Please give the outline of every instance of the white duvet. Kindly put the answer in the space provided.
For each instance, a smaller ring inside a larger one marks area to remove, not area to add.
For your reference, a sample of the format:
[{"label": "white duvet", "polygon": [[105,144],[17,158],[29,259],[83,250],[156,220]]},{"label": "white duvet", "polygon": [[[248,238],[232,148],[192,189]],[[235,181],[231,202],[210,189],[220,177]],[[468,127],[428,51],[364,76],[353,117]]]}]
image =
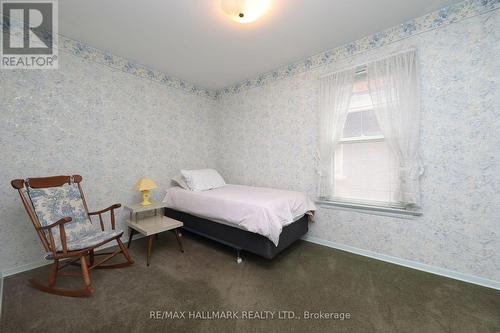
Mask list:
[{"label": "white duvet", "polygon": [[169,208],[207,219],[230,224],[267,237],[277,246],[282,228],[300,218],[305,214],[311,214],[316,209],[314,204],[307,196],[300,192],[248,186],[228,184],[222,187],[210,190],[198,192],[189,191],[179,187],[173,187],[168,189],[164,200]]}]

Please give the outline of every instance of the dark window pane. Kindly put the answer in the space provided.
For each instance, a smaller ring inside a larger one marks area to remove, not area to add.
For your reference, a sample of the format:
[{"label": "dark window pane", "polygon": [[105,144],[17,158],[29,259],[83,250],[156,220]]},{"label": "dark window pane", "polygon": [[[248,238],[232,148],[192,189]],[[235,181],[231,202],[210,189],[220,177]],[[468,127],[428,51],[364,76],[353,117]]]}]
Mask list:
[{"label": "dark window pane", "polygon": [[343,132],[343,138],[358,137],[362,135],[362,125],[361,120],[362,122],[361,116],[362,118],[361,112],[352,112],[347,115],[347,117]]},{"label": "dark window pane", "polygon": [[362,114],[362,124],[363,130],[362,128],[363,135],[368,136],[380,135],[382,134],[374,111],[370,110],[371,111],[363,111]]}]

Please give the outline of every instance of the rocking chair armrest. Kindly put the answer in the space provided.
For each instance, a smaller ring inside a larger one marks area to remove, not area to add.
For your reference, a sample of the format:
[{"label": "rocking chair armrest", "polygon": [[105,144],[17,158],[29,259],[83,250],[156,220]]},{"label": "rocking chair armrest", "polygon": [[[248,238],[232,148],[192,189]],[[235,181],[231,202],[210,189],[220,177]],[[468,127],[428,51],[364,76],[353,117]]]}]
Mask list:
[{"label": "rocking chair armrest", "polygon": [[72,218],[70,217],[64,217],[58,220],[58,221],[53,223],[49,225],[44,226],[40,226],[39,229],[43,230],[47,230],[57,226],[66,224],[67,223],[72,221]]},{"label": "rocking chair armrest", "polygon": [[104,223],[102,218],[102,214],[107,212],[109,211],[110,212],[111,228],[114,231],[116,226],[115,221],[115,214],[114,210],[121,207],[120,203],[109,206],[108,208],[102,209],[103,210],[93,212],[89,212],[89,216],[91,216],[98,215],[101,228],[102,231],[104,231]]},{"label": "rocking chair armrest", "polygon": [[91,212],[89,212],[89,215],[98,215],[106,212],[112,210],[116,209],[121,207],[121,204],[117,203],[119,204],[114,204],[106,208],[99,211]]},{"label": "rocking chair armrest", "polygon": [[68,250],[67,249],[67,242],[65,229],[64,225],[67,223],[72,221],[71,217],[67,216],[62,218],[55,222],[49,225],[39,227],[39,230],[48,231],[48,235],[51,249],[55,258],[57,252],[55,240],[53,235],[52,228],[59,226],[59,235],[61,243],[63,254],[67,254]]}]

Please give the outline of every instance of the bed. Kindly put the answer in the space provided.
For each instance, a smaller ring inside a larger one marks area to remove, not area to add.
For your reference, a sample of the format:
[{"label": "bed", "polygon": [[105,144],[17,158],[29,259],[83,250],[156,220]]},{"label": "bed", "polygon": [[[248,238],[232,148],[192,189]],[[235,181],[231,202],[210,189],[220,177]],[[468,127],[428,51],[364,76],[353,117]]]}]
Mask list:
[{"label": "bed", "polygon": [[266,258],[271,259],[302,236],[307,233],[309,220],[315,210],[313,202],[304,194],[299,192],[248,186],[228,184],[224,186],[206,191],[191,191],[177,186],[168,189],[164,200],[167,204],[165,215],[183,222],[185,230],[211,239],[232,247],[237,251],[237,261],[241,262],[240,251],[244,250]]}]

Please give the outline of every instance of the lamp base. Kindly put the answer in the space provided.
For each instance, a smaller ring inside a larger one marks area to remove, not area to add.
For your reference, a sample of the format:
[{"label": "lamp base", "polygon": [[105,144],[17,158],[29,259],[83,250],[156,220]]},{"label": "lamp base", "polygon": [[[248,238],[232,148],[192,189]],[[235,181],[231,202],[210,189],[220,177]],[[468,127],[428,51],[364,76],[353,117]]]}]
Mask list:
[{"label": "lamp base", "polygon": [[149,201],[150,195],[149,190],[143,190],[142,193],[142,199],[141,206],[147,206],[153,204]]}]

